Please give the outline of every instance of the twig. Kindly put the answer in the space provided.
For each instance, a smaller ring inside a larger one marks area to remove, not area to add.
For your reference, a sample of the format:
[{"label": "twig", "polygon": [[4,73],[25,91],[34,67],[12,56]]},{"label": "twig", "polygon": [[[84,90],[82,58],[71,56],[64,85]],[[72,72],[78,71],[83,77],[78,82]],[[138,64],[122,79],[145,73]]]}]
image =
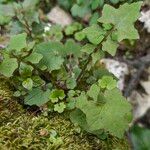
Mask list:
[{"label": "twig", "polygon": [[145,64],[141,65],[141,67],[136,71],[138,72],[135,72],[132,76],[132,77],[129,82],[128,86],[126,87],[124,91],[124,95],[125,97],[129,97],[132,92],[136,87],[138,84],[140,78],[142,74],[145,69]]},{"label": "twig", "polygon": [[118,60],[122,62],[124,62],[128,65],[133,67],[138,68],[143,64],[145,64],[145,65],[147,68],[150,64],[150,54],[146,54],[148,55],[142,57],[138,59],[132,60],[128,60],[120,58],[115,59]]},{"label": "twig", "polygon": [[129,97],[132,92],[137,86],[141,77],[143,72],[144,72],[144,70],[150,66],[150,54],[147,54],[147,55],[135,60],[131,61],[132,60],[118,59],[123,62],[124,62],[128,65],[132,67],[137,69],[137,71],[133,74],[131,75],[131,79],[129,80],[129,84],[127,86],[124,91],[124,95],[125,97]]}]

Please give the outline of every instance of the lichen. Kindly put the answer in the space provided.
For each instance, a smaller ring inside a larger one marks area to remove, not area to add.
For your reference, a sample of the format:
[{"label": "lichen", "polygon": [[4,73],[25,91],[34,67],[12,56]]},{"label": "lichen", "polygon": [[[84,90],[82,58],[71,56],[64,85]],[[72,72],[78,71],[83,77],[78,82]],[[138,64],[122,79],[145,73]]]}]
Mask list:
[{"label": "lichen", "polygon": [[111,137],[106,141],[103,141],[91,135],[87,135],[87,133],[78,132],[77,126],[75,128],[68,118],[67,115],[51,114],[47,116],[43,114],[36,116],[26,111],[22,107],[16,100],[12,98],[12,92],[8,83],[4,79],[0,79],[0,149],[3,150],[52,150],[50,149],[57,150],[80,150],[78,149],[87,150],[100,150],[98,149],[104,150],[111,149],[128,150],[129,146],[126,139],[121,140]]}]

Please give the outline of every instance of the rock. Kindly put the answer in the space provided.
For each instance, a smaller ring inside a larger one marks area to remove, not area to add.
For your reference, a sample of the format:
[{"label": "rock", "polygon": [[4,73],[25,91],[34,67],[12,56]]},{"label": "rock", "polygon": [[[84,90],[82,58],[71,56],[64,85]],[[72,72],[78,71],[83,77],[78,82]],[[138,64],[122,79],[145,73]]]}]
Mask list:
[{"label": "rock", "polygon": [[[143,116],[147,115],[147,113],[150,108],[150,75],[148,81],[141,81],[140,84],[142,85],[146,92],[146,94],[140,94],[139,92],[135,91],[134,90],[129,98],[130,103],[133,105],[133,117],[135,121],[141,119],[139,118],[143,118]],[[108,71],[115,75],[119,80],[118,83],[118,88],[121,90],[125,89],[124,88],[124,83],[125,77],[129,72],[129,70],[127,64],[111,59],[103,59],[99,62],[102,63],[103,63]],[[149,69],[149,74],[150,72],[150,67]]]},{"label": "rock", "polygon": [[144,29],[145,27],[150,34],[150,10],[147,11],[145,12],[146,11],[141,11],[141,18],[140,16],[139,21],[144,23]]},{"label": "rock", "polygon": [[136,120],[140,118],[145,115],[145,114],[150,108],[150,74],[149,76],[149,80],[147,81],[142,81],[140,82],[144,89],[146,93],[147,94],[142,94],[142,95],[136,91],[132,92],[132,95],[130,96],[130,100],[133,105],[133,111],[134,119]]},{"label": "rock", "polygon": [[132,94],[129,99],[133,106],[133,114],[134,120],[136,120],[143,116],[147,111],[150,107],[150,95],[145,95],[147,94],[142,95],[136,91],[133,91]]},{"label": "rock", "polygon": [[60,7],[56,6],[57,7],[52,8],[52,10],[47,14],[48,20],[52,22],[53,23],[61,25],[63,27],[71,24],[73,21],[72,17],[66,12],[62,9]]}]

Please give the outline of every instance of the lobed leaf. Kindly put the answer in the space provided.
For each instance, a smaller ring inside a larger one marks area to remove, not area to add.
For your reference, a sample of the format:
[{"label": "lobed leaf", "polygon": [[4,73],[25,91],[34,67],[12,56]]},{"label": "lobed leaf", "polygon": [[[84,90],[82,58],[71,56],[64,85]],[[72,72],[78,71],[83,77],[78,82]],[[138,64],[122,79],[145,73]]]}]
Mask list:
[{"label": "lobed leaf", "polygon": [[114,27],[117,31],[118,36],[118,40],[119,42],[123,40],[124,39],[135,39],[139,38],[138,33],[134,26],[135,21],[138,19],[141,6],[142,3],[140,2],[135,2],[137,3],[132,3],[130,4],[126,3],[123,5],[122,5],[117,9],[109,5],[105,5],[102,12],[102,17],[98,19],[99,22],[107,24],[111,24],[110,23],[114,25]]},{"label": "lobed leaf", "polygon": [[97,105],[94,101],[88,100],[85,94],[81,94],[77,99],[76,107],[82,111],[86,116],[86,120],[88,124],[89,130],[94,131],[101,129],[104,129],[105,131],[109,131],[109,133],[119,138],[123,138],[124,132],[128,127],[128,125],[131,120],[131,106],[125,99],[121,94],[121,93],[118,89],[114,89],[112,90],[106,91],[104,94],[106,101],[106,103],[99,105]]}]

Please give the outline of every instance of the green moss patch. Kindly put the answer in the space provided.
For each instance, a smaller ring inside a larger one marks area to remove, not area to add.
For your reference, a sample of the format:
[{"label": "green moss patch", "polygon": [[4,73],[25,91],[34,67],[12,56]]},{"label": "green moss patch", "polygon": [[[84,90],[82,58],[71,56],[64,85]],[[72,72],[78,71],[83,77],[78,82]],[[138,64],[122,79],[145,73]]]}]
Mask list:
[{"label": "green moss patch", "polygon": [[67,115],[52,114],[48,116],[43,115],[35,116],[25,111],[19,103],[11,97],[12,93],[8,84],[4,80],[0,80],[0,149],[3,150],[49,150],[53,149],[60,150],[80,150],[78,149],[87,150],[93,150],[93,149],[97,150],[101,149],[104,150],[111,149],[128,150],[129,148],[128,144],[126,140],[119,140],[111,136],[108,141],[103,141],[91,135],[87,135],[86,133],[82,133],[78,128],[73,126],[73,125],[67,117]]}]

